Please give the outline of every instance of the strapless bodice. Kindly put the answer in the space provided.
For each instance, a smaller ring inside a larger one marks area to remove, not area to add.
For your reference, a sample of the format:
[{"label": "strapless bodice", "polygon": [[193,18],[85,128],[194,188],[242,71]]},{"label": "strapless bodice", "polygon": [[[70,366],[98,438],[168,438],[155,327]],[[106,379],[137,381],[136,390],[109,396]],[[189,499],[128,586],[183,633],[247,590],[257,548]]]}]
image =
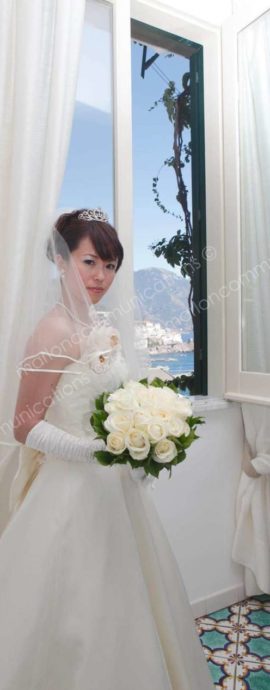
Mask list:
[{"label": "strapless bodice", "polygon": [[90,425],[90,417],[94,407],[94,401],[103,391],[113,391],[128,378],[128,368],[122,352],[119,335],[117,329],[107,328],[106,331],[101,330],[97,333],[93,333],[86,343],[84,351],[81,357],[65,367],[58,381],[54,394],[53,400],[45,415],[47,421],[77,436],[89,435],[91,437],[96,435]]}]

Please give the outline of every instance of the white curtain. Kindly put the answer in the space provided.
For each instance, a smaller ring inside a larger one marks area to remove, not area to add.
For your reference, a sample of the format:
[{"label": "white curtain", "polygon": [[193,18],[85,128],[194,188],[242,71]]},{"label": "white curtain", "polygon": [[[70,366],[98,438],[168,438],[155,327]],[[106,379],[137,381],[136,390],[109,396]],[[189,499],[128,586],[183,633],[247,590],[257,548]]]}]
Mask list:
[{"label": "white curtain", "polygon": [[244,566],[245,577],[246,595],[250,596],[262,592],[270,594],[270,407],[244,403],[242,409],[247,442],[247,452],[245,458],[238,491],[236,517],[236,530],[232,553],[233,559]]},{"label": "white curtain", "polygon": [[[12,364],[15,360],[16,343],[20,327],[20,296],[29,289],[28,276],[31,271],[31,256],[35,243],[41,243],[47,234],[49,223],[56,206],[64,171],[74,109],[80,48],[86,0],[1,0],[0,7],[0,222],[1,243],[0,264],[0,293],[1,297],[0,326],[1,376],[0,415],[0,429],[4,430],[3,424],[9,417],[14,389],[18,384],[16,371]],[[12,462],[17,456],[17,449],[3,445],[7,439],[3,430],[0,449],[0,473],[2,477],[1,490],[0,533],[7,519],[7,506],[8,486],[16,469]]]},{"label": "white curtain", "polygon": [[[242,369],[256,372],[270,372],[270,328],[269,307],[270,285],[270,150],[269,123],[270,101],[270,12],[268,11],[242,30],[238,38],[238,60],[240,163],[242,274]],[[250,596],[263,592],[270,594],[270,407],[244,403],[242,409],[247,442],[246,451],[237,497],[236,528],[232,554],[234,560],[244,566],[246,594]]]},{"label": "white curtain", "polygon": [[241,190],[241,204],[242,290],[242,355],[243,369],[256,372],[270,372],[270,329],[269,306],[270,284],[270,149],[269,123],[270,103],[270,12],[268,11],[241,31],[238,39],[239,91],[240,176]]}]

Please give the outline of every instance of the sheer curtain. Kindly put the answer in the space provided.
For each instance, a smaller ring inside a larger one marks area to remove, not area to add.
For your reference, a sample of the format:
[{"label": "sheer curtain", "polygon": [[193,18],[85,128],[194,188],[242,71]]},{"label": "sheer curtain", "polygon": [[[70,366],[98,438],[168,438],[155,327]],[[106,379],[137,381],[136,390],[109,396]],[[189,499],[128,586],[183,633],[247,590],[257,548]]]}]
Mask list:
[{"label": "sheer curtain", "polygon": [[270,148],[269,125],[270,97],[270,10],[242,30],[238,37],[239,102],[240,172],[241,209],[242,285],[242,360],[243,370],[258,372],[270,372],[270,330],[269,307],[270,283],[270,193]]},{"label": "sheer curtain", "polygon": [[[270,12],[266,12],[239,33],[238,42],[239,82],[239,122],[240,144],[242,278],[242,370],[258,372],[270,372],[270,328],[269,307],[270,285],[270,149],[269,126],[270,96]],[[270,593],[270,407],[244,403],[242,409],[247,445],[237,498],[236,529],[232,553],[233,559],[244,566],[246,590],[248,596],[261,592]]]},{"label": "sheer curtain", "polygon": [[13,364],[20,330],[21,310],[21,296],[31,289],[30,273],[33,248],[44,240],[56,205],[63,176],[71,128],[76,89],[78,66],[85,7],[85,0],[17,0],[1,0],[0,7],[0,219],[1,245],[0,263],[1,297],[0,321],[1,369],[0,416],[0,498],[1,502],[0,521],[0,533],[7,521],[7,500],[10,483],[17,467],[18,447],[10,445],[6,422],[10,420],[14,390],[18,385],[18,378]]},{"label": "sheer curtain", "polygon": [[252,404],[244,403],[242,409],[247,442],[246,454],[237,497],[237,522],[232,554],[233,559],[245,567],[245,583],[247,597],[262,592],[270,594],[270,407]]}]

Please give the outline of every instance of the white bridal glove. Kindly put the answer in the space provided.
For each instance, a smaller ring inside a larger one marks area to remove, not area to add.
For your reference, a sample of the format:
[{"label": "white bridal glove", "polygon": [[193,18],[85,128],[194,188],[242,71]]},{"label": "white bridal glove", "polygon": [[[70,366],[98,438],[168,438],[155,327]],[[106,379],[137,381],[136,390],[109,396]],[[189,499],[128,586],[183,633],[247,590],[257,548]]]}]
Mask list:
[{"label": "white bridal glove", "polygon": [[83,461],[96,464],[99,464],[97,460],[92,454],[96,451],[106,449],[105,442],[101,439],[94,440],[87,438],[79,438],[51,424],[44,420],[41,420],[31,429],[26,438],[25,445],[33,449],[60,457],[68,461]]},{"label": "white bridal glove", "polygon": [[135,468],[132,468],[129,464],[129,468],[130,474],[134,482],[137,483],[142,482],[143,486],[147,487],[147,486],[151,485],[151,489],[155,489],[155,479],[152,474],[147,475],[145,472],[144,468],[139,467]]}]

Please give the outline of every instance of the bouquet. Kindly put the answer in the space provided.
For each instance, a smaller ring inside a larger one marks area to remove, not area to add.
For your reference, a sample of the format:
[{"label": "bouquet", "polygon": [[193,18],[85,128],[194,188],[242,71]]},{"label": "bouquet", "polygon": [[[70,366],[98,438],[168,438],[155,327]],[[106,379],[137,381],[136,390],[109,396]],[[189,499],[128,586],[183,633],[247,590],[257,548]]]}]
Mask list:
[{"label": "bouquet", "polygon": [[193,417],[191,403],[188,397],[178,394],[174,384],[165,384],[160,378],[156,378],[149,384],[146,378],[138,381],[129,380],[112,393],[104,392],[95,401],[95,409],[91,415],[90,422],[98,437],[104,440],[106,444],[106,451],[95,451],[95,456],[100,463],[107,466],[117,463],[122,464],[130,463],[131,468],[144,468],[145,474],[152,475],[157,478],[164,467],[169,471],[171,477],[172,467],[185,459],[187,449],[197,437],[196,432],[197,425],[204,423],[201,417]]}]

